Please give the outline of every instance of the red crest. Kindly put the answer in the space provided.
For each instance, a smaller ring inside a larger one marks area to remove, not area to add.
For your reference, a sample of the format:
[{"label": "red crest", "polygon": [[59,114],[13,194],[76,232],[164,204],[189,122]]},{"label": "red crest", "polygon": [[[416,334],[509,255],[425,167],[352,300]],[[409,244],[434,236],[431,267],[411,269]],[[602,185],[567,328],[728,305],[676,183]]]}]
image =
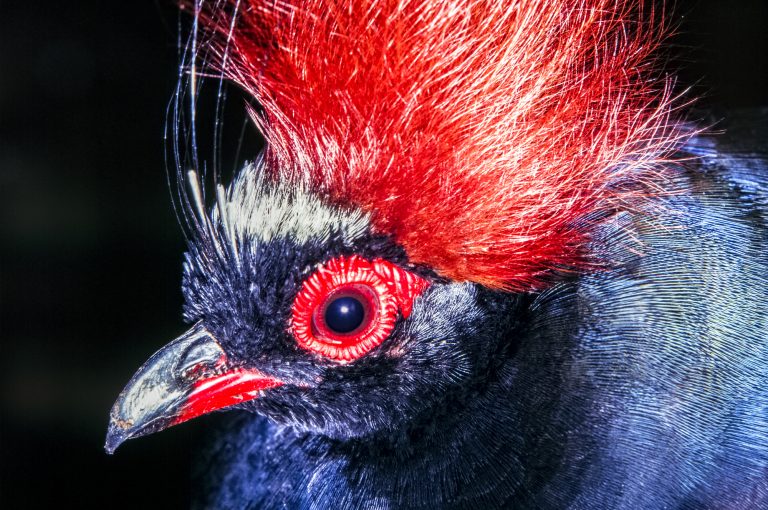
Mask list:
[{"label": "red crest", "polygon": [[355,205],[370,213],[376,230],[391,234],[406,250],[411,262],[428,265],[444,276],[511,290],[527,290],[543,286],[550,271],[581,268],[593,262],[584,254],[594,220],[649,193],[642,185],[653,181],[686,134],[670,116],[674,109],[668,80],[655,79],[654,52],[664,32],[652,12],[644,12],[633,2],[617,0],[513,0],[508,2],[471,0],[391,1],[306,0],[297,2],[246,0],[202,7],[200,19],[211,31],[208,51],[223,74],[254,96],[264,110],[253,116],[267,140],[266,164],[279,178],[306,182],[333,202]]}]

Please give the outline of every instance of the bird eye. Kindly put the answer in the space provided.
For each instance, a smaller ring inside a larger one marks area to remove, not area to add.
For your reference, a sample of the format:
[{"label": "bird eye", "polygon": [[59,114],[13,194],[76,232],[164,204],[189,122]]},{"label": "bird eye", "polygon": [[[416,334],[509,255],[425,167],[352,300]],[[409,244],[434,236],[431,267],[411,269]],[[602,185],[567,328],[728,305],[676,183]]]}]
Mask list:
[{"label": "bird eye", "polygon": [[408,317],[414,299],[428,287],[427,281],[391,263],[380,259],[369,261],[356,256],[335,258],[317,269],[304,283],[294,302],[290,330],[301,347],[340,362],[348,362],[360,357],[382,343],[392,331],[398,316]]},{"label": "bird eye", "polygon": [[352,285],[340,289],[330,294],[323,305],[317,308],[317,313],[313,319],[313,326],[320,331],[327,330],[325,334],[336,335],[354,335],[366,329],[371,323],[378,308],[378,304],[374,289],[363,285]]}]

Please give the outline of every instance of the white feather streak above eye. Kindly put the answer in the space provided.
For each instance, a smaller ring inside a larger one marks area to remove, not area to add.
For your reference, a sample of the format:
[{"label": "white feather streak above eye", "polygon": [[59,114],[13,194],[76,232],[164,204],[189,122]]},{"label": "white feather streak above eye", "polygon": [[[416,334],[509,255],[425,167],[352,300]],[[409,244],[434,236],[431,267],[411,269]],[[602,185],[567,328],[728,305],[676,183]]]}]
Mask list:
[{"label": "white feather streak above eye", "polygon": [[261,165],[250,163],[245,166],[226,192],[218,191],[217,196],[217,205],[212,212],[213,221],[220,224],[236,253],[244,243],[263,243],[283,238],[302,244],[311,240],[326,242],[333,233],[339,233],[345,241],[353,241],[366,233],[370,226],[369,216],[360,210],[330,206],[302,185],[294,183],[289,185],[265,179]]}]

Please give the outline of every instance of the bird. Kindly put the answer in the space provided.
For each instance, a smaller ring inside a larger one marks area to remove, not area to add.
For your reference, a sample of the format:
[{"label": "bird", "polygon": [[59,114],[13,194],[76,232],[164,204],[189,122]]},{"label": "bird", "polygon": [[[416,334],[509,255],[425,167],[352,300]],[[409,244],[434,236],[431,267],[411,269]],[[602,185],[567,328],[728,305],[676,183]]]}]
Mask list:
[{"label": "bird", "polygon": [[690,101],[664,69],[663,45],[672,30],[663,9],[623,0],[296,0],[182,1],[195,23],[194,53],[207,67],[192,79],[217,77],[235,84],[252,100],[246,107],[266,146],[227,183],[209,183],[197,168],[180,170],[181,207],[190,229],[181,278],[187,331],[154,354],[133,376],[111,409],[105,448],[110,454],[122,443],[219,410],[194,472],[195,508],[474,509],[768,509],[768,149],[768,109],[729,117],[721,131],[688,119]]}]

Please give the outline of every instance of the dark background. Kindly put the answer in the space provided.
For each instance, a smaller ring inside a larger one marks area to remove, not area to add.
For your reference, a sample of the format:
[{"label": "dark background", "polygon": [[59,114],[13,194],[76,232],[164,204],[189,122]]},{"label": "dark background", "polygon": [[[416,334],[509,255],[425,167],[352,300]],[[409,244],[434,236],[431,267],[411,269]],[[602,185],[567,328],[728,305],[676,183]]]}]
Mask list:
[{"label": "dark background", "polygon": [[[163,137],[166,107],[177,79],[177,13],[170,1],[84,1],[70,2],[3,2],[0,8],[0,298],[0,505],[4,508],[187,507],[189,456],[213,415],[122,446],[114,457],[101,450],[110,406],[131,375],[153,351],[183,331],[179,285],[183,238],[172,208],[165,174]],[[701,0],[677,2],[675,21],[681,24],[672,49],[682,84],[693,86],[700,106],[715,108],[721,116],[731,109],[768,106],[768,4],[765,0]],[[255,148],[246,144],[244,155],[251,155]]]}]

